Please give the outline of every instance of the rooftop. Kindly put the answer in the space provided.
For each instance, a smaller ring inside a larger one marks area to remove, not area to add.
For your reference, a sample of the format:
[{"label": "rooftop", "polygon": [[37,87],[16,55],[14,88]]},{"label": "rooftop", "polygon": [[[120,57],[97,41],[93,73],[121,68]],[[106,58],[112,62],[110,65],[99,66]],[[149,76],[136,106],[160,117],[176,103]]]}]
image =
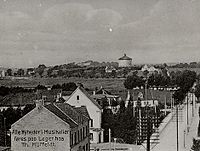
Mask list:
[{"label": "rooftop", "polygon": [[118,59],[119,60],[131,60],[133,59],[127,56],[126,55],[125,53],[124,56]]},{"label": "rooftop", "polygon": [[80,124],[82,124],[82,122],[87,121],[90,119],[89,115],[85,106],[77,107],[79,108],[70,105],[66,103],[54,103],[52,104],[46,105],[45,108],[46,108],[57,116],[70,125],[71,128],[77,127]]}]

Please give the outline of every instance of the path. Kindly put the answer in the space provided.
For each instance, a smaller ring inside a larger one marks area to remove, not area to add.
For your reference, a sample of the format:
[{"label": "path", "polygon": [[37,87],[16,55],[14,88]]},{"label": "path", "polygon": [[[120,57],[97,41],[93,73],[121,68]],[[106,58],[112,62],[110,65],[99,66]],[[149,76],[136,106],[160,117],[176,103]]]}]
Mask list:
[{"label": "path", "polygon": [[[178,136],[179,142],[179,149],[178,151],[189,151],[192,145],[192,141],[193,137],[196,137],[198,122],[199,121],[198,110],[199,105],[197,104],[195,109],[194,112],[194,116],[192,116],[192,106],[189,102],[188,108],[189,126],[188,130],[190,130],[187,133],[187,111],[187,107],[185,104],[182,110],[182,116],[179,116],[179,120],[178,124],[179,130],[179,138]],[[176,117],[174,117],[162,132],[160,135],[160,143],[153,148],[152,150],[155,151],[177,151],[177,132]],[[190,103],[191,101],[192,100],[190,95],[189,100]]]}]

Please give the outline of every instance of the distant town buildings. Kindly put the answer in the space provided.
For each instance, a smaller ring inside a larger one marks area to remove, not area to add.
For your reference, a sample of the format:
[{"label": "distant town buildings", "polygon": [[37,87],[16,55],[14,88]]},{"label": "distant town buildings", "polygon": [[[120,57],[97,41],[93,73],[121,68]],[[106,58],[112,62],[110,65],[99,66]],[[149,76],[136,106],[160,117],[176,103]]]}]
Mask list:
[{"label": "distant town buildings", "polygon": [[141,70],[142,72],[146,71],[150,72],[148,73],[151,74],[157,72],[159,72],[157,73],[161,72],[161,70],[156,68],[153,66],[144,65]]},{"label": "distant town buildings", "polygon": [[92,60],[88,60],[88,61],[77,63],[76,65],[83,67],[84,66],[89,66],[94,62]]},{"label": "distant town buildings", "polygon": [[67,103],[73,106],[79,107],[82,106],[86,106],[87,109],[90,117],[91,118],[90,125],[90,129],[91,143],[99,143],[104,142],[103,137],[103,129],[101,128],[102,120],[102,108],[90,95],[83,87],[79,86],[77,88],[71,95],[65,103]]},{"label": "distant town buildings", "polygon": [[105,72],[108,73],[116,72],[116,69],[112,66],[106,66],[105,68]]},{"label": "distant town buildings", "polygon": [[11,150],[16,151],[64,151],[90,151],[89,132],[89,122],[90,118],[87,111],[86,107],[82,106],[78,107],[74,107],[66,103],[56,103],[47,105],[43,105],[43,100],[38,100],[36,103],[36,107],[30,112],[16,122],[11,126]]},{"label": "distant town buildings", "polygon": [[6,74],[5,70],[1,70],[0,73],[0,78],[4,78],[6,75]]},{"label": "distant town buildings", "polygon": [[132,66],[132,58],[128,57],[125,53],[124,56],[118,59],[119,63],[119,67],[128,67]]}]

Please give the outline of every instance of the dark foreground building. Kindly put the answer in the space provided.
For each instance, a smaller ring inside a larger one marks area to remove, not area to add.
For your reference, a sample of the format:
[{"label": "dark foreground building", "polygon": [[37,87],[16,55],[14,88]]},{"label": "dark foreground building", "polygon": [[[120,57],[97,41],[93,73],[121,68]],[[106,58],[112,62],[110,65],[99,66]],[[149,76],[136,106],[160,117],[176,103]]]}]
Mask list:
[{"label": "dark foreground building", "polygon": [[43,106],[42,99],[36,103],[36,108],[35,108],[11,126],[11,150],[16,151],[90,151],[89,132],[89,122],[90,118],[85,106],[78,107],[74,107],[66,103],[56,103]]}]

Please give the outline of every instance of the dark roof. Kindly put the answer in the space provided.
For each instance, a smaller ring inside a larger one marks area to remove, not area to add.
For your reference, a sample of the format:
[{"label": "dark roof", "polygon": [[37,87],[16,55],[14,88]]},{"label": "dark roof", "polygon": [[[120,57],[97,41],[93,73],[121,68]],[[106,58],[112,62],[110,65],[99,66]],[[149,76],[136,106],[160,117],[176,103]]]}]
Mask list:
[{"label": "dark roof", "polygon": [[131,60],[133,59],[127,56],[126,55],[125,53],[124,56],[118,59],[119,60]]},{"label": "dark roof", "polygon": [[82,107],[77,107],[74,109],[88,119],[91,119],[87,110],[86,106],[80,106]]},{"label": "dark roof", "polygon": [[71,128],[77,127],[79,125],[68,116],[64,113],[57,107],[53,104],[48,104],[50,105],[46,105],[45,108],[46,108],[57,116],[64,121],[69,124]]},{"label": "dark roof", "polygon": [[73,127],[71,128],[78,126],[78,125],[83,123],[84,122],[88,121],[90,118],[88,113],[86,107],[74,107],[66,103],[53,103],[55,104],[50,104],[45,106],[46,108],[52,112],[57,116],[70,125],[70,127]]},{"label": "dark roof", "polygon": [[74,92],[72,91],[62,91],[62,95],[65,96],[69,96]]},{"label": "dark roof", "polygon": [[95,94],[107,94],[111,95],[111,93],[103,88],[101,88],[95,92],[97,93]]},{"label": "dark roof", "polygon": [[91,95],[92,98],[96,100],[97,99],[107,98],[106,97],[106,96],[102,94],[94,94],[96,95]]}]

